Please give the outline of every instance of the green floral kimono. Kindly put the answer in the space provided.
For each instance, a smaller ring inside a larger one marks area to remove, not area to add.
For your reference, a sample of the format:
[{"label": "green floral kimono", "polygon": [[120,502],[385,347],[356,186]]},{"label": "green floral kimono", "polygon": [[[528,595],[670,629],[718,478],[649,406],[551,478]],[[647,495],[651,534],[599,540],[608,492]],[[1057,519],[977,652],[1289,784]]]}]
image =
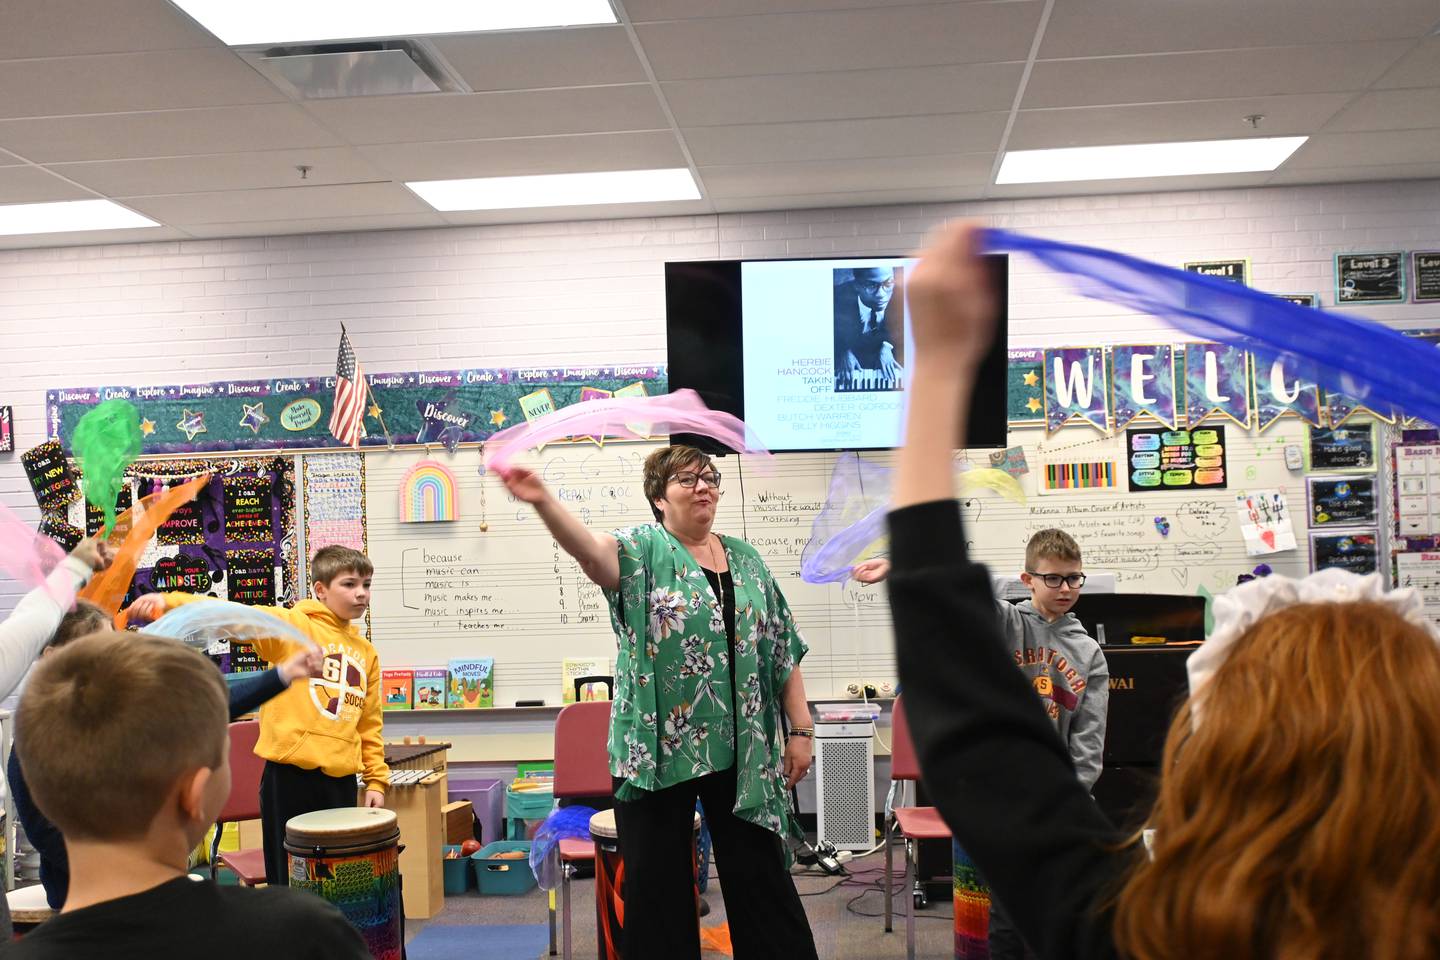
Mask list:
[{"label": "green floral kimono", "polygon": [[693,554],[658,523],[614,531],[619,545],[619,589],[606,592],[619,647],[609,744],[611,774],[626,779],[617,796],[623,800],[737,766],[736,816],[786,837],[799,835],[782,773],[781,688],[807,651],[785,599],[760,555],[744,540],[721,536],[735,588],[735,686],[733,693],[722,604]]}]

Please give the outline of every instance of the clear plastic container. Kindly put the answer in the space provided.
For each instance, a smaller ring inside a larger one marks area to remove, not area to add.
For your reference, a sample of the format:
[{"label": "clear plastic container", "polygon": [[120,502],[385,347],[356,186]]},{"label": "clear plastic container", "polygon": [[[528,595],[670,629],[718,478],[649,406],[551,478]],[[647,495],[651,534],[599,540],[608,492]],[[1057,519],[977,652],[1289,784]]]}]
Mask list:
[{"label": "clear plastic container", "polygon": [[815,709],[818,720],[822,722],[843,722],[868,720],[873,721],[882,713],[882,707],[877,703],[856,701],[850,702],[816,704]]}]

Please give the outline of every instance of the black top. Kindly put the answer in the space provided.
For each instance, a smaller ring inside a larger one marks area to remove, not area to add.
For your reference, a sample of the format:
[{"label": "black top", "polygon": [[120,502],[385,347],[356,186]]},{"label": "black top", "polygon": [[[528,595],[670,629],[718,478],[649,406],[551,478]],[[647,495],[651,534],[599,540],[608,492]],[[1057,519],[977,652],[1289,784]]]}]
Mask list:
[{"label": "black top", "polygon": [[[720,601],[727,640],[729,669],[731,685],[732,718],[738,717],[736,702],[735,653],[735,624],[736,620],[734,582],[729,569],[721,573],[702,567],[716,596]],[[734,743],[735,735],[732,723],[732,744]]]},{"label": "black top", "polygon": [[254,960],[268,956],[301,960],[371,960],[363,939],[334,905],[312,893],[283,887],[250,888],[225,886],[180,877],[143,892],[55,916],[0,953],[15,960],[73,960],[81,957],[102,960],[149,960],[198,953],[210,960]]},{"label": "black top", "polygon": [[[56,910],[62,907],[68,893],[69,874],[67,853],[62,834],[37,807],[29,791],[16,750],[12,749],[7,764],[6,779],[15,803],[17,818],[30,844],[40,856],[40,880],[45,889],[48,906]],[[287,688],[277,669],[272,668],[235,682],[229,686],[229,709],[232,720],[252,711]]]},{"label": "black top", "polygon": [[988,570],[967,560],[958,504],[950,499],[912,506],[890,513],[892,564],[889,585],[905,711],[928,793],[1024,938],[1041,956],[1091,960],[1115,957],[1109,901],[1131,854],[1118,851],[1125,838],[1104,816],[1077,778],[1067,750],[1001,641]]}]

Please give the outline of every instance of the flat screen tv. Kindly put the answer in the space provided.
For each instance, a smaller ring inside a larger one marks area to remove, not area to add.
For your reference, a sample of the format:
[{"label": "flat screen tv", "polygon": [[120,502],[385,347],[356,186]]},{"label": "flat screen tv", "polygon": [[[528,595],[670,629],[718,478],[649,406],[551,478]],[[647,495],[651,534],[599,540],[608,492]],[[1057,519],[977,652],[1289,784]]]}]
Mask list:
[{"label": "flat screen tv", "polygon": [[[819,259],[696,261],[666,263],[666,312],[670,389],[694,388],[709,406],[742,417],[768,449],[775,451],[885,450],[902,444],[903,412],[913,347],[909,333],[905,279],[918,261],[897,255]],[[1008,259],[1002,255],[988,255],[1000,309],[995,339],[981,367],[968,423],[967,447],[1003,447],[1006,442]],[[676,433],[671,442],[692,444],[714,453],[727,452],[708,439]]]}]

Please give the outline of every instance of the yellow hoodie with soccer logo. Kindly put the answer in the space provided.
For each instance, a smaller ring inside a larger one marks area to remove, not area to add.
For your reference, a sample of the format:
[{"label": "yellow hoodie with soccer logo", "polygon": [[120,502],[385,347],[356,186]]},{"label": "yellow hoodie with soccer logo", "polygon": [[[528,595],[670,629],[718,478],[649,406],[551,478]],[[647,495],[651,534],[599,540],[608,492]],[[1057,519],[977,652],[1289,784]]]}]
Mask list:
[{"label": "yellow hoodie with soccer logo", "polygon": [[[263,705],[260,710],[260,734],[254,753],[265,759],[306,769],[319,769],[331,776],[362,774],[366,789],[384,792],[389,782],[389,769],[385,762],[382,729],[381,668],[377,651],[353,624],[340,620],[320,600],[306,599],[291,608],[255,607],[292,625],[319,645],[324,654],[323,675],[295,681],[288,689]],[[252,642],[258,656],[274,665],[302,650],[296,641],[265,637]],[[182,593],[164,593],[167,609],[210,598]]]}]

